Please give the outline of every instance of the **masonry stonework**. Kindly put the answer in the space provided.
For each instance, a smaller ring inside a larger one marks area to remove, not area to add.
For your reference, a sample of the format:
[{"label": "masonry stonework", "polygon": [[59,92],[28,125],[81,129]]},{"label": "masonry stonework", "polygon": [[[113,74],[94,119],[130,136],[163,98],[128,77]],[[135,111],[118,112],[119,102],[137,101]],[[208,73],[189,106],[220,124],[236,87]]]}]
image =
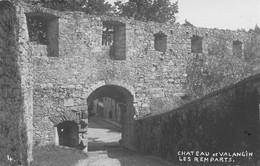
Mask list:
[{"label": "masonry stonework", "polygon": [[[54,138],[52,130],[54,124],[50,121],[50,117],[66,114],[79,105],[87,105],[87,98],[96,88],[113,83],[118,86],[125,85],[121,87],[132,87],[126,89],[132,92],[134,98],[133,102],[134,111],[133,115],[140,116],[158,111],[158,105],[162,105],[161,111],[169,110],[177,107],[183,103],[181,97],[185,95],[185,88],[187,75],[186,70],[190,60],[195,56],[202,54],[207,54],[208,48],[208,44],[220,36],[224,37],[229,43],[230,52],[232,52],[232,47],[233,41],[238,40],[244,43],[251,38],[250,34],[243,31],[234,31],[202,28],[182,26],[178,24],[162,24],[150,22],[142,22],[130,19],[117,17],[99,16],[92,16],[77,12],[59,12],[41,8],[26,8],[24,13],[40,13],[44,17],[45,13],[57,18],[58,22],[58,47],[59,57],[52,57],[48,56],[48,46],[31,42],[30,47],[34,68],[34,125],[35,133],[34,137],[36,142],[41,145],[51,143]],[[114,40],[118,40],[122,43],[119,47],[120,53],[125,59],[120,59],[120,54],[116,54],[117,59],[111,58],[110,54],[117,45],[102,45],[102,36],[104,24],[120,25],[124,31],[122,36],[115,34]],[[202,41],[202,53],[192,53],[191,46],[191,41],[193,36],[199,36]],[[155,34],[164,34],[165,41],[168,46],[163,46],[165,51],[156,51],[155,47]],[[125,45],[123,49],[122,44]]]},{"label": "masonry stonework", "polygon": [[[13,75],[15,81],[11,85],[1,76],[2,85],[8,84],[1,94],[15,86],[20,86],[20,95],[15,95],[21,98],[17,104],[22,112],[18,114],[10,114],[23,123],[26,138],[22,147],[26,144],[27,156],[31,157],[32,139],[35,145],[57,144],[57,129],[61,123],[69,121],[75,122],[79,126],[84,122],[83,126],[87,126],[87,116],[83,116],[91,102],[102,97],[109,97],[120,103],[120,110],[122,110],[122,146],[135,150],[136,136],[135,131],[136,123],[135,118],[154,113],[167,111],[186,103],[181,98],[186,95],[187,70],[190,60],[197,56],[208,53],[208,45],[220,36],[228,41],[228,46],[231,53],[234,40],[244,43],[251,39],[252,35],[244,31],[236,31],[200,28],[168,23],[164,24],[149,22],[144,22],[119,17],[99,16],[88,15],[78,12],[60,12],[36,6],[28,6],[20,4],[16,5],[17,12],[12,15],[18,18],[19,33],[12,34],[14,38],[3,39],[2,48],[14,49],[20,53],[15,52],[9,55],[15,56],[8,61],[5,57],[9,54],[1,53],[2,63],[13,65],[17,75]],[[31,30],[28,24],[30,18],[41,18],[46,22],[41,36],[46,42],[41,43],[30,39]],[[113,35],[104,35],[105,25],[114,25]],[[6,45],[9,40],[20,42],[12,47]],[[4,111],[0,118],[8,117],[10,112]],[[191,43],[195,36],[199,37],[199,42]],[[2,96],[1,107],[8,102]],[[0,32],[3,37],[8,33],[2,28]],[[6,14],[1,16],[1,22],[8,18]],[[11,110],[19,113],[19,108]],[[6,68],[1,71],[6,71],[12,68]],[[83,128],[82,133],[88,134]],[[5,128],[0,131],[5,133]],[[7,11],[1,8],[1,12]],[[20,128],[15,129],[20,132]],[[6,155],[10,150],[6,150]],[[113,36],[112,40],[108,37]],[[164,34],[159,36],[155,34]]]},{"label": "masonry stonework", "polygon": [[32,123],[33,111],[32,107],[33,103],[32,99],[33,95],[32,90],[32,64],[30,61],[28,50],[28,43],[27,26],[25,26],[25,17],[19,15],[22,9],[7,1],[0,1],[0,68],[0,141],[0,165],[18,165],[16,164],[28,165],[32,160],[32,146],[33,128]]},{"label": "masonry stonework", "polygon": [[[137,139],[136,143],[139,151],[146,154],[155,155],[168,160],[183,163],[183,156],[178,156],[179,151],[183,152],[191,151],[210,152],[211,154],[215,152],[251,152],[254,154],[252,158],[233,157],[235,163],[228,163],[231,165],[255,165],[259,161],[260,123],[259,99],[260,89],[260,74],[248,78],[236,84],[217,91],[185,105],[174,110],[147,117],[143,117],[137,120],[137,127],[136,129]],[[223,163],[214,163],[214,165],[223,165]]]}]

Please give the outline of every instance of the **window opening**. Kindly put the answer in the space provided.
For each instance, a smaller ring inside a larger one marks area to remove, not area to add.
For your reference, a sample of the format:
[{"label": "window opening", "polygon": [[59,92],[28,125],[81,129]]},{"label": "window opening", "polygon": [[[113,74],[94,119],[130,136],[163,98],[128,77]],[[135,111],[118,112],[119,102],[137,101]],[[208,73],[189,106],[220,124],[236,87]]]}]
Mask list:
[{"label": "window opening", "polygon": [[27,13],[26,15],[28,30],[29,36],[29,40],[32,42],[42,45],[47,45],[47,56],[53,57],[57,57],[59,54],[59,46],[58,35],[59,31],[58,22],[58,17],[49,14],[43,13]]},{"label": "window opening", "polygon": [[191,52],[194,53],[202,53],[203,52],[202,43],[202,39],[204,38],[197,36],[193,35],[193,37],[191,37]]},{"label": "window opening", "polygon": [[241,57],[242,55],[242,45],[243,43],[241,41],[237,40],[238,41],[233,41],[233,55],[238,56],[236,57]]},{"label": "window opening", "polygon": [[29,34],[29,38],[31,42],[38,42],[36,43],[47,45],[48,43],[47,36],[48,22],[44,17],[38,16],[30,16],[32,17],[27,17],[28,30]]},{"label": "window opening", "polygon": [[115,21],[104,21],[103,24],[102,43],[102,45],[109,46],[110,46],[109,55],[111,59],[118,60],[125,60],[126,58],[126,29],[125,24]]},{"label": "window opening", "polygon": [[154,43],[154,47],[156,51],[165,52],[166,52],[167,48],[167,35],[163,34],[165,33],[160,32],[155,34],[154,35],[155,39]]}]

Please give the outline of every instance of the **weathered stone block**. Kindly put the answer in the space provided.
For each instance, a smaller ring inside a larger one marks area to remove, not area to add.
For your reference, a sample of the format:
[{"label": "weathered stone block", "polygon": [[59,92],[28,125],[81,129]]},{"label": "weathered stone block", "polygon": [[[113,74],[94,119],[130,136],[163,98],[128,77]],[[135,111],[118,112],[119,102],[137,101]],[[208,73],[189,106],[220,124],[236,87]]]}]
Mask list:
[{"label": "weathered stone block", "polygon": [[156,98],[165,97],[164,92],[158,92],[152,95],[155,99]]},{"label": "weathered stone block", "polygon": [[98,53],[102,52],[102,47],[96,46],[98,47],[94,47],[91,51],[93,53]]},{"label": "weathered stone block", "polygon": [[147,103],[143,103],[142,106],[144,108],[148,108],[149,106],[149,104]]},{"label": "weathered stone block", "polygon": [[64,99],[64,106],[74,106],[74,99],[70,98],[72,99]]}]

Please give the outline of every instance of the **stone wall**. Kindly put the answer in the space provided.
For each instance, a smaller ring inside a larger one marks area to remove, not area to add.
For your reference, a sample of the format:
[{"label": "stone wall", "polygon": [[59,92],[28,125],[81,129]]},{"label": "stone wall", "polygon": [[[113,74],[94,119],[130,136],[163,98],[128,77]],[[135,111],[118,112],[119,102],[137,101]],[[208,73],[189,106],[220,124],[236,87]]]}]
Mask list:
[{"label": "stone wall", "polygon": [[[18,46],[18,51],[19,55],[18,56],[19,72],[21,76],[21,83],[22,105],[22,111],[23,109],[22,116],[22,124],[26,139],[23,143],[23,145],[22,149],[27,152],[25,156],[24,155],[24,160],[27,160],[28,166],[33,159],[32,149],[33,147],[33,136],[34,132],[33,123],[33,83],[34,85],[33,78],[33,74],[34,76],[33,70],[32,55],[29,48],[29,42],[28,29],[26,23],[26,18],[24,14],[23,4],[19,4],[16,4],[16,12],[18,20],[19,28],[18,34],[16,34],[19,45]],[[26,163],[23,164],[26,165]]]},{"label": "stone wall", "polygon": [[28,165],[32,160],[32,138],[33,134],[32,129],[32,81],[32,66],[30,66],[28,51],[28,45],[27,43],[28,39],[26,31],[27,27],[21,26],[19,25],[24,25],[22,17],[18,17],[19,13],[19,8],[7,1],[0,1],[0,74],[0,165],[18,165],[16,164]]},{"label": "stone wall", "polygon": [[[243,31],[233,31],[182,26],[178,24],[162,24],[150,22],[142,22],[126,18],[102,16],[92,16],[77,12],[60,12],[38,7],[25,7],[24,15],[31,16],[35,15],[49,20],[48,29],[59,28],[57,33],[47,31],[47,35],[48,41],[56,41],[55,44],[41,44],[34,42],[30,42],[30,51],[32,55],[34,70],[34,117],[35,141],[41,145],[51,143],[54,138],[53,127],[54,124],[49,119],[54,116],[71,114],[71,110],[78,106],[87,104],[86,100],[90,94],[98,88],[105,85],[116,85],[125,88],[133,94],[134,115],[141,116],[159,111],[161,112],[175,108],[185,102],[181,99],[185,94],[185,89],[187,78],[186,70],[190,60],[199,54],[207,54],[208,50],[208,43],[214,41],[217,36],[221,35],[228,41],[231,53],[233,41],[238,40],[244,43],[250,39],[251,35]],[[107,23],[117,26],[117,31],[114,35],[115,45],[102,45],[103,23]],[[202,44],[202,53],[192,53],[191,48],[191,39],[194,35],[203,37]],[[159,42],[168,42],[158,44],[165,48],[157,50],[155,48],[155,34],[164,34],[164,38]],[[114,50],[118,50],[113,58],[110,55]],[[51,49],[54,54],[49,54]]]},{"label": "stone wall", "polygon": [[[15,7],[6,1],[0,1],[0,19],[1,23],[0,32],[0,64],[0,72],[1,130],[0,141],[1,153],[1,162],[6,165],[8,155],[16,162],[20,161],[24,165],[28,165],[32,158],[32,141],[34,136],[34,143],[43,145],[55,142],[55,126],[64,121],[79,121],[78,113],[82,107],[87,105],[94,100],[101,97],[112,97],[122,103],[120,105],[124,111],[123,131],[122,136],[128,148],[132,146],[136,139],[134,131],[135,122],[133,117],[165,111],[175,108],[184,103],[182,99],[185,94],[187,78],[187,69],[191,58],[208,53],[208,44],[214,41],[220,36],[226,39],[231,53],[234,41],[247,42],[253,36],[243,31],[233,31],[182,26],[178,24],[162,24],[150,22],[142,22],[125,18],[102,16],[92,16],[77,12],[58,12],[43,8],[26,6],[18,3]],[[45,38],[43,43],[37,43],[37,40],[31,40],[29,36],[31,29],[28,29],[28,20],[31,16],[44,20],[47,26],[43,30],[41,38]],[[102,41],[104,22],[116,26],[112,45],[105,45]],[[202,41],[202,46],[195,46],[200,49],[194,52],[192,40],[197,35]],[[156,34],[160,34],[159,41],[155,41]],[[111,58],[112,51],[116,51]]]},{"label": "stone wall", "polygon": [[[173,161],[178,161],[178,151],[185,151],[216,152],[254,152],[253,160],[257,160],[257,152],[259,151],[260,131],[259,107],[260,81],[260,75],[258,75],[242,81],[237,84],[205,96],[202,98],[181,107],[165,113],[141,118],[137,120],[137,126],[136,130],[137,136],[137,146],[139,151],[144,153],[158,156]],[[243,159],[240,158],[235,158],[236,164]],[[246,163],[253,166],[253,163]],[[245,163],[241,165],[246,165]]]}]

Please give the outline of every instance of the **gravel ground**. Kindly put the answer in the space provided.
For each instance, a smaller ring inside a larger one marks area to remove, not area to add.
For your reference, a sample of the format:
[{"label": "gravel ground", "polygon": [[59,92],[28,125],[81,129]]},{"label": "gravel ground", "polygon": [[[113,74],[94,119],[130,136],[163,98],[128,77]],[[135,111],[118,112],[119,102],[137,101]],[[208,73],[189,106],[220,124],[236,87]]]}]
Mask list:
[{"label": "gravel ground", "polygon": [[80,150],[69,148],[50,146],[38,148],[34,149],[34,161],[33,166],[178,166],[173,164],[172,164],[157,158],[149,156],[142,155],[127,151],[119,147],[106,147],[105,149],[96,151],[88,152],[88,154],[83,154]]},{"label": "gravel ground", "polygon": [[152,157],[134,153],[123,149],[119,147],[119,141],[121,137],[121,133],[119,128],[101,119],[95,117],[90,120],[88,132],[88,136],[89,142],[88,147],[89,151],[86,155],[81,151],[77,149],[54,146],[36,147],[34,150],[34,161],[33,166],[177,166],[166,162],[160,159]]},{"label": "gravel ground", "polygon": [[[57,146],[52,146],[38,147],[34,148],[34,162],[32,166],[191,166],[198,165],[193,163],[173,164],[155,157],[149,156],[144,155],[128,151],[119,147],[119,142],[118,142],[121,137],[120,129],[117,127],[112,125],[101,119],[94,118],[90,121],[88,133],[89,144],[88,145],[89,151],[86,155],[80,150],[74,148],[68,148]],[[206,163],[202,166],[208,166],[213,164]],[[219,164],[222,166],[228,164]],[[251,165],[242,165],[245,166],[253,166]],[[260,166],[258,162],[257,166]]]}]

